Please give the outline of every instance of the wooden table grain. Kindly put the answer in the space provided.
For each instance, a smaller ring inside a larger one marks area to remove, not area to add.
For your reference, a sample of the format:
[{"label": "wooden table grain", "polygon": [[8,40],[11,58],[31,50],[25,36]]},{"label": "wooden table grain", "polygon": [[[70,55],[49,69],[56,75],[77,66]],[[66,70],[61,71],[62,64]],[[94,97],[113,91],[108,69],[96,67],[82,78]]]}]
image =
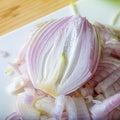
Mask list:
[{"label": "wooden table grain", "polygon": [[15,29],[20,27],[37,19],[46,15],[63,7],[71,3],[71,1],[73,2],[77,0],[0,0],[0,35],[2,35]]}]

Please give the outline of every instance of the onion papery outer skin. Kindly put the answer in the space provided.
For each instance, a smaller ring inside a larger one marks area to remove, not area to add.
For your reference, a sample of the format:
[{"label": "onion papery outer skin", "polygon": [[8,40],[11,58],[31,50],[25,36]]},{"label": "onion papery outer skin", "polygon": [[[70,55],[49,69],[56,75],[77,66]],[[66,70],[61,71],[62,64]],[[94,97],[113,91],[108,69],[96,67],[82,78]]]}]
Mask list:
[{"label": "onion papery outer skin", "polygon": [[58,95],[65,95],[70,93],[74,91],[84,84],[87,80],[89,80],[95,71],[97,67],[99,60],[101,51],[100,48],[100,43],[99,38],[94,26],[91,25],[86,19],[81,17],[82,16],[71,16],[73,17],[68,17],[58,20],[53,21],[43,25],[33,36],[31,39],[33,39],[31,44],[29,46],[26,55],[26,61],[27,65],[28,73],[33,84],[35,88],[39,89],[54,97]]}]

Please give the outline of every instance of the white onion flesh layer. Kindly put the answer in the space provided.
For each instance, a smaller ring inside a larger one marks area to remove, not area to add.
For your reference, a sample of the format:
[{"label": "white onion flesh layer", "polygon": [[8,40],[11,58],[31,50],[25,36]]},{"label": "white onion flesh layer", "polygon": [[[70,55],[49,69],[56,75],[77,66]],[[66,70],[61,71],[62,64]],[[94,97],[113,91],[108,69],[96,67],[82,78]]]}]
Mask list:
[{"label": "white onion flesh layer", "polygon": [[98,64],[100,53],[100,47],[99,38],[94,27],[89,23],[86,19],[79,16],[73,16],[50,22],[49,22],[44,25],[38,30],[33,34],[32,40],[32,44],[29,44],[28,49],[26,55],[26,61],[27,65],[28,73],[33,84],[35,88],[39,89],[53,96],[62,95],[64,95],[70,93],[74,91],[84,84],[85,82],[89,80],[89,79],[95,71]]}]

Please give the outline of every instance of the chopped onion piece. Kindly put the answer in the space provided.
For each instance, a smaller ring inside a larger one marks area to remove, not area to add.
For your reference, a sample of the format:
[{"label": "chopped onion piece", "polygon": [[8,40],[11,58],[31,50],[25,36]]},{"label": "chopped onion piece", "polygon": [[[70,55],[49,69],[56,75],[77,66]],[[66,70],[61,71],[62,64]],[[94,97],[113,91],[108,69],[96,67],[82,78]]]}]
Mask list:
[{"label": "chopped onion piece", "polygon": [[24,99],[25,95],[26,94],[22,93],[18,95],[17,100],[17,106],[18,110],[21,115],[23,119],[24,120],[39,120],[40,119],[40,115],[39,111],[37,111],[34,107],[30,105],[25,103]]},{"label": "chopped onion piece", "polygon": [[120,93],[119,93],[117,94],[116,94],[106,99],[101,103],[99,104],[95,104],[95,105],[91,107],[90,111],[92,115],[92,117],[94,120],[98,120],[102,119],[102,117],[106,116],[106,115],[120,105]]},{"label": "chopped onion piece", "polygon": [[39,100],[38,99],[35,103],[35,107],[39,110],[41,114],[45,114],[52,115],[53,114],[54,106],[55,106],[54,101],[52,98],[46,97],[44,98],[43,98]]},{"label": "chopped onion piece", "polygon": [[62,119],[62,115],[64,108],[65,100],[65,96],[61,95],[61,96],[56,97],[55,104],[56,104],[54,110],[54,115],[57,120],[61,120]]},{"label": "chopped onion piece", "polygon": [[120,110],[116,109],[115,109],[107,116],[109,116],[109,120],[119,120],[120,116]]},{"label": "chopped onion piece", "polygon": [[77,120],[77,111],[75,103],[71,97],[67,96],[66,97],[65,107],[68,115],[68,119],[71,120]]},{"label": "chopped onion piece", "polygon": [[111,74],[104,80],[97,85],[95,89],[97,93],[98,92],[99,93],[106,90],[107,88],[117,81],[120,77],[120,67]]},{"label": "chopped onion piece", "polygon": [[21,76],[14,78],[13,82],[7,87],[8,92],[12,93],[16,93],[15,94],[20,92],[23,91],[23,87],[25,86],[25,82]]},{"label": "chopped onion piece", "polygon": [[73,97],[74,102],[76,106],[77,112],[77,120],[90,120],[90,117],[87,106],[86,105],[85,101],[82,97],[78,97],[77,99],[77,97]]},{"label": "chopped onion piece", "polygon": [[21,116],[16,112],[15,112],[11,114],[7,117],[6,118],[5,120],[23,120],[22,116]]}]

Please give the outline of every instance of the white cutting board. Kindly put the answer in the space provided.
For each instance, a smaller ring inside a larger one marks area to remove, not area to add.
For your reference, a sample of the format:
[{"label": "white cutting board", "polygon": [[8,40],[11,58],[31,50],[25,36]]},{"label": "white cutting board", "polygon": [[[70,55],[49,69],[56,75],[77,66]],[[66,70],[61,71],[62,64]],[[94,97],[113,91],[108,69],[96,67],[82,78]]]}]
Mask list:
[{"label": "white cutting board", "polygon": [[[0,57],[0,120],[4,120],[7,115],[14,111],[15,111],[15,96],[7,93],[6,88],[8,84],[12,81],[11,77],[10,77],[5,74],[5,70],[10,62],[14,59],[20,48],[24,43],[26,41],[28,34],[35,25],[41,22],[43,22],[52,18],[54,19],[56,18],[60,18],[65,16],[74,15],[74,12],[71,6],[68,6],[64,8],[57,11],[56,12],[44,17],[33,22],[21,28],[6,34],[0,37],[0,49],[5,50],[9,52],[10,56],[6,57],[7,58]],[[92,22],[96,21],[107,24],[111,24],[114,16],[116,15],[119,10],[120,1],[119,4],[115,5],[115,3],[107,2],[105,2],[110,0],[81,0],[76,3],[78,10],[81,15],[84,16]]]}]

